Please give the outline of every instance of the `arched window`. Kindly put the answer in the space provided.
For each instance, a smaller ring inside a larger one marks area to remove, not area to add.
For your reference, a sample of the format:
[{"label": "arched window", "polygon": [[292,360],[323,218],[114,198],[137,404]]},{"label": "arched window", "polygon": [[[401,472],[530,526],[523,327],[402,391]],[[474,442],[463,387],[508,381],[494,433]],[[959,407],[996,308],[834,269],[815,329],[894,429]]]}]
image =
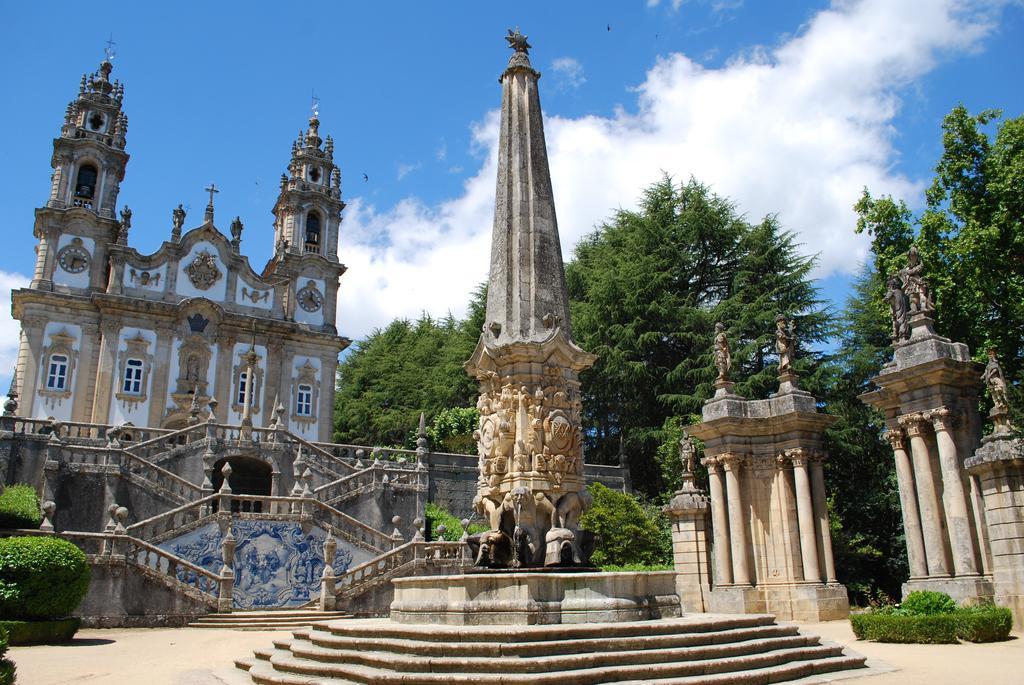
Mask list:
[{"label": "arched window", "polygon": [[314,212],[308,212],[306,219],[305,242],[304,252],[308,253],[319,254],[321,241],[321,223],[319,215]]},{"label": "arched window", "polygon": [[68,359],[67,355],[57,354],[50,355],[50,362],[47,375],[46,388],[49,390],[60,391],[64,391],[67,385]]},{"label": "arched window", "polygon": [[92,208],[92,203],[96,193],[96,188],[98,173],[96,167],[90,164],[85,164],[79,168],[74,188],[74,206]]}]

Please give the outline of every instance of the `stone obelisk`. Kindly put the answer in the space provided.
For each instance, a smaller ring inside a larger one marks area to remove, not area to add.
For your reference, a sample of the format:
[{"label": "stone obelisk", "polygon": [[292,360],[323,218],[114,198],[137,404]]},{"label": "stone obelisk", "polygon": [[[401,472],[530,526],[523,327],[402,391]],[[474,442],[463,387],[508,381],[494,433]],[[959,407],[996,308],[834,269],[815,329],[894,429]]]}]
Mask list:
[{"label": "stone obelisk", "polygon": [[475,351],[464,367],[480,381],[478,447],[481,464],[475,505],[492,527],[472,541],[479,565],[518,567],[580,565],[588,563],[590,536],[578,530],[578,518],[589,505],[583,468],[579,372],[593,364],[596,357],[580,349],[571,339],[568,300],[537,85],[540,74],[530,66],[527,39],[517,29],[506,37],[514,53],[501,77],[502,107],[495,209],[485,325]]}]

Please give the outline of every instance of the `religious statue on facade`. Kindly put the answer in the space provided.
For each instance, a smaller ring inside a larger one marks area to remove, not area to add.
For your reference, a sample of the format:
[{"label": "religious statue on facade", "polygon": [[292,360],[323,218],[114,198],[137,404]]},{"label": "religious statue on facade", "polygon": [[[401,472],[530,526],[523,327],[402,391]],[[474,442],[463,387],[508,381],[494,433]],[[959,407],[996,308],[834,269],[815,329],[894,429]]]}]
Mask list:
[{"label": "religious statue on facade", "polygon": [[719,322],[715,324],[714,351],[714,361],[718,371],[718,375],[717,380],[728,381],[731,365],[731,354],[728,339],[725,332],[725,327],[723,323]]},{"label": "religious statue on facade", "polygon": [[988,361],[986,366],[982,375],[982,379],[985,383],[993,402],[995,412],[1004,413],[1008,411],[1007,388],[1004,375],[1001,366],[996,358],[996,352],[995,348],[989,348],[988,353]]},{"label": "religious statue on facade", "polygon": [[792,362],[795,356],[795,339],[794,324],[783,315],[779,314],[775,319],[776,327],[775,338],[776,336],[776,350],[779,356],[779,371],[780,375],[792,372]]},{"label": "religious statue on facade", "polygon": [[898,340],[905,340],[909,338],[909,314],[908,299],[901,286],[897,276],[892,276],[887,280],[886,301],[890,305],[892,329],[891,336],[894,342]]},{"label": "religious statue on facade", "polygon": [[179,240],[186,215],[186,212],[180,203],[172,212],[172,238],[175,240]]},{"label": "religious statue on facade", "polygon": [[126,204],[121,211],[120,215],[121,217],[119,233],[119,238],[120,242],[126,242],[131,225],[132,211]]},{"label": "religious statue on facade", "polygon": [[923,276],[923,264],[919,253],[916,247],[912,246],[908,253],[908,265],[902,269],[898,273],[902,288],[908,301],[911,312],[931,312],[934,308],[931,298],[929,288]]}]

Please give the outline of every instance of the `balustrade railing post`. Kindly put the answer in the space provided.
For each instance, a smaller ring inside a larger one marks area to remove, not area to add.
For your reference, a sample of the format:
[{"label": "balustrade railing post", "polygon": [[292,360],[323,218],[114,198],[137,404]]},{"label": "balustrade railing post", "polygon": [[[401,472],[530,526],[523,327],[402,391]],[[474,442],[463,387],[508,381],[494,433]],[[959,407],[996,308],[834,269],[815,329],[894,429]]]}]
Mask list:
[{"label": "balustrade railing post", "polygon": [[112,537],[116,527],[115,512],[118,510],[119,506],[116,502],[107,507],[109,516],[108,521],[103,530],[104,536],[101,553],[104,556],[110,556],[113,552]]},{"label": "balustrade railing post", "polygon": [[127,546],[123,539],[128,535],[124,524],[128,516],[128,509],[124,507],[117,507],[113,515],[116,520],[111,546],[111,558],[125,559],[127,551]]},{"label": "balustrade railing post", "polygon": [[307,468],[302,474],[301,507],[301,513],[303,517],[308,517],[312,515],[313,501],[313,492],[310,486],[310,482],[312,478],[312,474],[311,470]]},{"label": "balustrade railing post", "polygon": [[232,490],[229,483],[229,478],[232,472],[232,469],[229,462],[225,462],[221,470],[223,477],[223,481],[219,491],[218,513],[230,515],[232,498]]},{"label": "balustrade railing post", "polygon": [[233,591],[235,576],[233,569],[234,554],[236,542],[233,536],[230,521],[227,530],[222,540],[221,547],[223,564],[220,572],[217,608],[218,613],[231,613],[233,606]]},{"label": "balustrade railing post", "polygon": [[391,536],[392,550],[403,544],[404,538],[399,528],[402,522],[401,516],[395,515],[392,519],[392,523],[395,527]]},{"label": "balustrade railing post", "polygon": [[53,532],[54,528],[52,520],[55,510],[55,502],[48,500],[42,503],[41,510],[43,514],[43,519],[40,526],[40,530],[44,532]]},{"label": "balustrade railing post", "polygon": [[320,608],[323,611],[334,611],[336,606],[336,583],[337,577],[333,567],[337,544],[333,536],[328,533],[323,546],[324,560],[324,568],[321,581]]}]

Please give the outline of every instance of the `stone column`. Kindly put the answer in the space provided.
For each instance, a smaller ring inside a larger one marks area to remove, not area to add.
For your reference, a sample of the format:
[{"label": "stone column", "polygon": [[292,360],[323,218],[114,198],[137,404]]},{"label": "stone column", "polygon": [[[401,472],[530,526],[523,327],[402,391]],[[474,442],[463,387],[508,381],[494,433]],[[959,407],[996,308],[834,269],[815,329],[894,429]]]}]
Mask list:
[{"label": "stone column", "polygon": [[952,551],[955,576],[978,575],[976,551],[971,529],[971,523],[967,507],[967,500],[961,473],[961,467],[952,433],[953,418],[949,409],[944,407],[926,412],[925,418],[932,422],[935,432],[943,483],[943,502]]},{"label": "stone column", "polygon": [[922,534],[921,522],[914,485],[913,469],[905,447],[903,430],[899,428],[889,428],[884,435],[889,441],[894,453],[902,515],[911,579],[927,577],[928,573],[925,549]]},{"label": "stone column", "polygon": [[747,548],[746,519],[744,514],[740,481],[738,474],[743,458],[736,454],[726,453],[719,456],[725,470],[728,504],[729,532],[733,565],[733,580],[736,585],[751,585]]},{"label": "stone column", "polygon": [[732,567],[728,526],[729,526],[725,495],[722,485],[721,466],[719,461],[714,457],[706,457],[701,461],[708,468],[714,542],[715,564],[715,587],[733,584]]},{"label": "stone column", "polygon": [[171,323],[160,322],[155,327],[156,341],[153,359],[153,364],[150,374],[149,409],[149,426],[160,426],[166,415],[171,364],[171,352],[174,340],[174,327]]},{"label": "stone column", "polygon": [[815,531],[815,520],[808,467],[808,457],[801,448],[786,451],[794,466],[794,476],[803,568],[803,576],[805,581],[820,582],[821,578],[818,560],[817,542]]},{"label": "stone column", "polygon": [[218,402],[218,410],[221,416],[215,417],[221,422],[226,422],[231,410],[234,377],[233,373],[235,337],[228,333],[219,333],[215,339],[217,348],[212,395]]},{"label": "stone column", "polygon": [[102,337],[97,374],[97,379],[93,403],[92,422],[102,424],[108,423],[110,408],[110,401],[116,368],[118,343],[121,327],[120,322],[106,320],[101,322],[100,327]]},{"label": "stone column", "polygon": [[82,323],[76,367],[72,404],[71,421],[90,422],[92,415],[92,401],[94,397],[94,384],[96,376],[95,360],[98,352],[94,349],[100,343],[100,330],[98,326],[87,323]]},{"label": "stone column", "polygon": [[331,441],[333,436],[333,389],[335,385],[338,360],[337,353],[332,352],[321,356],[320,385],[319,396],[320,406],[317,419],[318,433],[318,440],[326,442]]},{"label": "stone column", "polygon": [[709,505],[707,496],[694,485],[692,473],[684,473],[682,486],[664,509],[672,521],[673,563],[676,574],[676,589],[684,610],[688,612],[701,612],[707,610],[708,596],[710,591],[706,531],[707,510]]},{"label": "stone column", "polygon": [[819,531],[820,552],[824,562],[826,583],[831,584],[837,583],[831,537],[829,516],[823,471],[823,454],[812,455],[810,467],[812,498]]},{"label": "stone column", "polygon": [[920,510],[923,537],[929,576],[949,576],[946,550],[941,521],[942,512],[932,473],[928,446],[923,434],[926,424],[922,414],[911,414],[900,417],[899,421],[910,438],[917,497]]},{"label": "stone column", "polygon": [[22,344],[19,349],[18,372],[20,386],[19,391],[19,416],[32,417],[36,393],[42,382],[40,376],[40,366],[46,364],[47,360],[41,359],[43,347],[43,335],[46,324],[46,320],[41,317],[29,316],[22,319]]}]

